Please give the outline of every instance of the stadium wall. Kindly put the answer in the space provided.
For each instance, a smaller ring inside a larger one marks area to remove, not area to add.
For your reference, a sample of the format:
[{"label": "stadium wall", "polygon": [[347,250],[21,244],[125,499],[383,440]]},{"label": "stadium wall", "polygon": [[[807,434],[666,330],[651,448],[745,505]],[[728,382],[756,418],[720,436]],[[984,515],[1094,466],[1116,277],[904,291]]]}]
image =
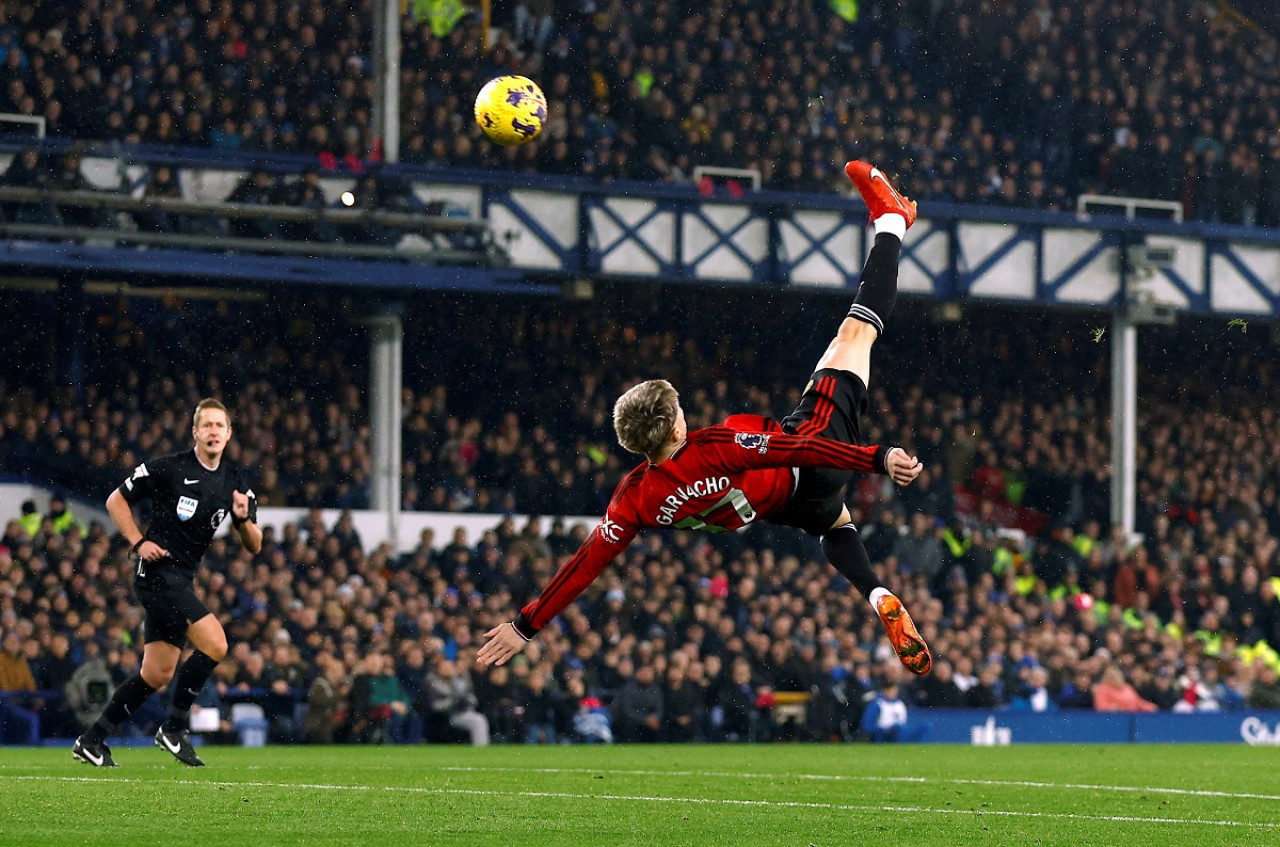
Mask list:
[{"label": "stadium wall", "polygon": [[1280,711],[1251,711],[1184,713],[1139,713],[1078,711],[1036,712],[1015,709],[995,711],[964,709],[913,709],[911,723],[928,724],[927,742],[935,743],[968,744],[978,746],[1000,746],[1023,743],[1242,743],[1252,746],[1280,746]]},{"label": "stadium wall", "polygon": [[[525,515],[504,515],[445,512],[400,512],[395,549],[397,553],[408,553],[419,545],[423,529],[431,529],[434,533],[433,549],[440,550],[450,543],[455,529],[461,527],[466,531],[468,543],[474,545],[485,531],[495,528],[510,516],[518,529],[523,528],[531,516]],[[391,538],[387,513],[373,510],[350,510],[355,528],[359,533],[366,549],[373,549]],[[287,524],[297,524],[305,527],[309,514],[314,511],[306,508],[273,507],[258,509],[258,525],[274,527],[278,538]],[[591,528],[599,521],[598,517],[569,516],[561,518],[568,532],[579,523]],[[326,528],[332,528],[344,511],[339,509],[318,509]],[[224,525],[224,532],[230,532],[230,521]],[[548,516],[543,516],[544,523],[553,519]]]}]

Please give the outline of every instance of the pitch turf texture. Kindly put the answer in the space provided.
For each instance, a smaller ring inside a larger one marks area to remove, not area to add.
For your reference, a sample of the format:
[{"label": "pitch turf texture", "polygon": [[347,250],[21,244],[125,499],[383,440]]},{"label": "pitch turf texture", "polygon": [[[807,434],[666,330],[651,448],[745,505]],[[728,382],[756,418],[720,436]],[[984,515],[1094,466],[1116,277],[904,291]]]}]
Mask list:
[{"label": "pitch turf texture", "polygon": [[69,749],[0,748],[0,845],[398,845],[801,845],[883,845],[889,847],[924,845],[1280,845],[1280,749],[1227,746],[1027,746],[980,748],[951,746],[765,745],[758,746],[468,747],[202,748],[209,768],[187,769],[156,748],[116,748],[117,769],[96,770],[72,760]]}]

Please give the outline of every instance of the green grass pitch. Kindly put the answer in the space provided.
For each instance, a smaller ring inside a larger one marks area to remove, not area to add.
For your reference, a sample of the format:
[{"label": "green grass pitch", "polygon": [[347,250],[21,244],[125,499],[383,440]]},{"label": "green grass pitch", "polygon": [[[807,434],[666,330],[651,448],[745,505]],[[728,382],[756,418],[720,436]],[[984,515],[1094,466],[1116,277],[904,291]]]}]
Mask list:
[{"label": "green grass pitch", "polygon": [[115,748],[118,769],[97,770],[73,761],[68,749],[0,748],[0,845],[307,845],[610,845],[893,845],[1099,845],[1280,845],[1280,749],[1234,746],[1022,746],[991,748],[948,746],[763,745],[759,746],[469,747],[455,746],[202,748],[208,767],[188,770],[156,748]]}]

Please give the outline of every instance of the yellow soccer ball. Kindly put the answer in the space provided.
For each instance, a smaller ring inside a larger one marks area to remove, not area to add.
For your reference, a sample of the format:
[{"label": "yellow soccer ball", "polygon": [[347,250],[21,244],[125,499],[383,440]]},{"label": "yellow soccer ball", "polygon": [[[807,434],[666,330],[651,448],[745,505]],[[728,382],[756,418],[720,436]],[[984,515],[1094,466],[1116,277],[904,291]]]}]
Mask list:
[{"label": "yellow soccer ball", "polygon": [[492,79],[482,88],[477,96],[474,109],[476,121],[488,136],[497,143],[506,146],[511,146],[523,144],[537,137],[544,128],[547,116],[547,102],[544,94],[536,83],[523,76],[508,75]]}]

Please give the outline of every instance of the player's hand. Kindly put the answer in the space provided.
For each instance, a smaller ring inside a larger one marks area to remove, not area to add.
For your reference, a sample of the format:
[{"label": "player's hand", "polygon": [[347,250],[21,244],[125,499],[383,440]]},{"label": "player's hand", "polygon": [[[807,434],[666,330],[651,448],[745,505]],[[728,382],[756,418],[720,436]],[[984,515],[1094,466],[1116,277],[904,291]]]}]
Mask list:
[{"label": "player's hand", "polygon": [[522,652],[528,641],[517,631],[512,623],[504,623],[486,632],[485,637],[490,640],[483,645],[477,654],[476,661],[479,666],[484,668],[503,665],[514,656]]},{"label": "player's hand", "polygon": [[885,461],[889,476],[897,485],[906,486],[916,479],[923,468],[922,464],[916,457],[909,455],[902,447],[893,447],[887,452]]},{"label": "player's hand", "polygon": [[233,491],[232,498],[232,516],[239,520],[247,520],[249,516],[249,500],[247,494],[237,491]]},{"label": "player's hand", "polygon": [[153,541],[144,540],[138,549],[138,554],[141,559],[145,561],[152,562],[157,561],[169,555],[169,551]]}]

